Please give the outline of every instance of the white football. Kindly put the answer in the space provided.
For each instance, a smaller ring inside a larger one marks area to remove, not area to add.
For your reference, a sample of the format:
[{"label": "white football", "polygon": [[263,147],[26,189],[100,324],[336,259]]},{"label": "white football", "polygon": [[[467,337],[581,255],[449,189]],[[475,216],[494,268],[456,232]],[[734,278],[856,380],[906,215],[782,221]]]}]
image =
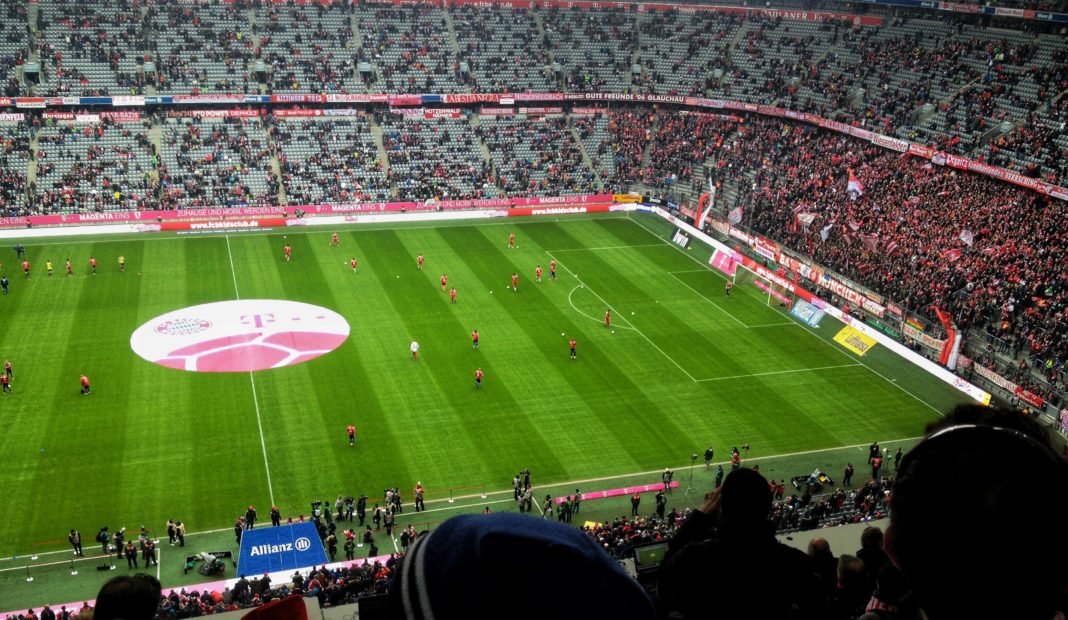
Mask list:
[{"label": "white football", "polygon": [[561,336],[565,336],[565,332],[564,334],[562,331]]}]

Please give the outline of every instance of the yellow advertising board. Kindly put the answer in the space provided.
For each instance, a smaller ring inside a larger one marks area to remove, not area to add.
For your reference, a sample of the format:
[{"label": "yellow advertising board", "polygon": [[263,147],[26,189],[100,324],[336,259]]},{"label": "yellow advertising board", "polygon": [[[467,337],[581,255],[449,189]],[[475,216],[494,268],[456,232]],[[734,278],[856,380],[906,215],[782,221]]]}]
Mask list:
[{"label": "yellow advertising board", "polygon": [[849,326],[845,326],[833,339],[846,348],[861,356],[865,355],[870,349],[876,345],[876,341],[868,336]]}]

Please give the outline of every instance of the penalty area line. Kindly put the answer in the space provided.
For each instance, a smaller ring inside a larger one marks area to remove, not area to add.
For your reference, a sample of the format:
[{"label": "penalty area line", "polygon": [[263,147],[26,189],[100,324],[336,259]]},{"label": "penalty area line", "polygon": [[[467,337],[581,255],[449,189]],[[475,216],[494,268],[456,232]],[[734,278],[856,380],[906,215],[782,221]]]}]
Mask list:
[{"label": "penalty area line", "polygon": [[[267,452],[265,442],[261,413],[253,371],[249,370],[249,377],[254,404],[261,448],[265,469],[271,505],[274,506],[275,502]],[[235,296],[237,300],[241,300],[238,286],[231,248],[228,234],[225,238],[233,282],[235,290]]]},{"label": "penalty area line", "polygon": [[[696,382],[696,378],[639,329],[624,317],[620,317],[637,333],[674,365],[687,377],[692,381]],[[554,256],[551,252],[546,251],[550,258],[557,261],[561,267],[574,277],[580,284],[596,297],[608,308],[614,312],[617,311],[608,302],[591,288],[561,261]]]},{"label": "penalty area line", "polygon": [[735,379],[770,376],[810,372],[816,372],[826,370],[858,367],[864,365],[860,363],[826,366],[820,367],[799,369],[775,371],[722,377],[718,377],[702,379],[697,379],[696,382],[711,382]]}]

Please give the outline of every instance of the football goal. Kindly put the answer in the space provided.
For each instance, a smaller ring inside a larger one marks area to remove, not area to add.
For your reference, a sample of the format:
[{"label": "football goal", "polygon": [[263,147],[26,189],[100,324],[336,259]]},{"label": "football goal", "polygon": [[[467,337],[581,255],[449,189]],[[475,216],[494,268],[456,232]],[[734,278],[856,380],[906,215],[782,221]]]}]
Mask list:
[{"label": "football goal", "polygon": [[734,290],[740,293],[751,294],[763,299],[770,306],[779,306],[788,309],[792,306],[794,296],[791,291],[790,284],[786,279],[776,274],[770,274],[766,277],[759,275],[742,264],[738,264],[733,278]]}]

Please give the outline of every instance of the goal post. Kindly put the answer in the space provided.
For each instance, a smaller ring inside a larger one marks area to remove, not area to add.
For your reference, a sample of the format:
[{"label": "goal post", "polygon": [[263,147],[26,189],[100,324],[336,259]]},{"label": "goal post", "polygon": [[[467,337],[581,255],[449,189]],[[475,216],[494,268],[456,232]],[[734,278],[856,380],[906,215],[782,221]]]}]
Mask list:
[{"label": "goal post", "polygon": [[786,281],[774,275],[767,277],[759,275],[741,263],[737,263],[733,280],[733,290],[760,298],[768,305],[782,307],[788,310],[792,307],[794,296]]}]

